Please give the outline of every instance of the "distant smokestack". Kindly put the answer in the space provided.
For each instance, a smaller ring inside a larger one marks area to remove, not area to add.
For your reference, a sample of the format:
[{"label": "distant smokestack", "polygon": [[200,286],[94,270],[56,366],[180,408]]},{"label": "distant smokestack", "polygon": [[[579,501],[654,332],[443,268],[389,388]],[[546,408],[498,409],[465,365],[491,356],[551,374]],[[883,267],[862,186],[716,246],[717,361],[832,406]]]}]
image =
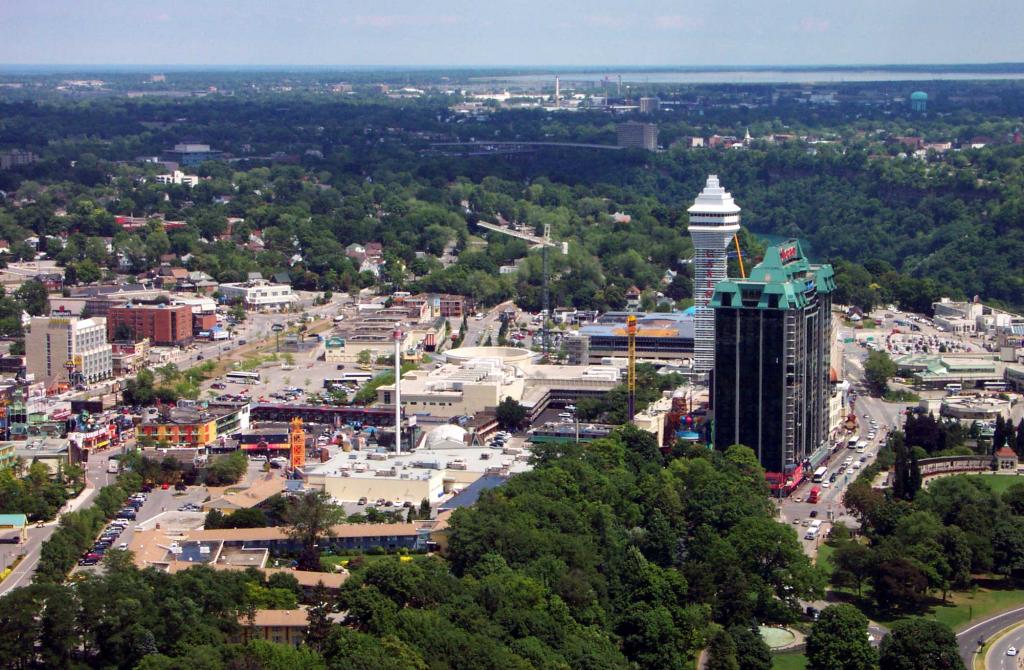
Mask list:
[{"label": "distant smokestack", "polygon": [[617,95],[621,97],[622,81],[622,77],[620,73],[617,78]]},{"label": "distant smokestack", "polygon": [[560,107],[560,79],[557,74],[555,77],[555,89],[554,100],[556,108]]}]

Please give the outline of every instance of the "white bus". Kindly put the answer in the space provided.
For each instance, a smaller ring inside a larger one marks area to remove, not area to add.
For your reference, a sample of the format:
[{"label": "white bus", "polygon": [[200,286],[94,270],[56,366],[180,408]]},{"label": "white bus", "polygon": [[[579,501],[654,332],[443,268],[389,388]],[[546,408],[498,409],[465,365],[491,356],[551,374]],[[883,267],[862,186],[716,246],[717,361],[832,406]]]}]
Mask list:
[{"label": "white bus", "polygon": [[847,447],[852,449],[857,447],[858,441],[858,436],[854,436],[849,439]]},{"label": "white bus", "polygon": [[352,385],[356,385],[370,381],[374,377],[373,373],[367,372],[347,372],[338,377],[334,377],[326,378],[323,383],[323,387],[329,390],[337,386]]},{"label": "white bus", "polygon": [[821,466],[814,471],[812,478],[812,482],[819,483],[817,482],[822,482],[827,473],[827,466]]},{"label": "white bus", "polygon": [[233,371],[227,373],[225,376],[225,380],[229,382],[255,385],[261,383],[261,377],[259,372],[243,371]]},{"label": "white bus", "polygon": [[1006,382],[984,382],[984,389],[987,391],[1004,391],[1008,390],[1008,386]]},{"label": "white bus", "polygon": [[950,394],[959,394],[962,390],[962,385],[959,383],[950,383],[945,385],[945,391]]},{"label": "white bus", "polygon": [[119,471],[119,461],[116,459],[109,459],[107,465],[107,473],[117,474]]}]

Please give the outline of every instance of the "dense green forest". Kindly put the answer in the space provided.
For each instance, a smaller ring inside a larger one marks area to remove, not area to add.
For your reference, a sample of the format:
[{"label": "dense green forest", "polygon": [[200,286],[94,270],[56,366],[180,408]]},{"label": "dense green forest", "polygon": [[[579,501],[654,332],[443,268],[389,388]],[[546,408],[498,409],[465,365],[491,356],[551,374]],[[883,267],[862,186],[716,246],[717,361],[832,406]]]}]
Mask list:
[{"label": "dense green forest", "polygon": [[[229,643],[245,613],[255,607],[287,608],[302,597],[291,578],[196,568],[170,575],[150,569],[140,571],[114,552],[105,561],[105,575],[89,575],[68,586],[48,582],[17,590],[0,600],[0,651],[9,667],[144,668],[148,670],[179,668],[321,667],[345,669],[506,668],[594,669],[637,668],[652,670],[684,667],[712,635],[727,635],[746,670],[769,670],[767,649],[752,628],[760,621],[791,621],[800,614],[798,600],[820,593],[824,577],[809,563],[792,528],[773,520],[762,472],[752,451],[736,446],[723,453],[699,449],[663,456],[648,433],[625,427],[606,440],[539,453],[535,469],[484,495],[477,506],[457,511],[451,519],[449,556],[416,557],[412,562],[373,562],[353,573],[336,598],[320,592],[309,599],[312,625],[309,642],[288,665],[246,665],[247,657],[268,651]],[[331,612],[344,612],[342,625],[326,621]]]},{"label": "dense green forest", "polygon": [[[460,292],[488,305],[515,296],[526,308],[539,309],[541,260],[524,242],[482,231],[475,222],[502,219],[540,231],[549,224],[555,239],[569,242],[567,255],[553,254],[555,305],[617,309],[631,284],[645,290],[649,308],[656,290],[681,303],[692,296],[689,266],[679,262],[692,256],[685,212],[709,173],[717,173],[743,208],[743,225],[755,234],[801,237],[819,260],[837,264],[841,301],[867,306],[886,301],[923,311],[938,295],[974,296],[1017,307],[1024,303],[1019,267],[1024,260],[1021,219],[1024,146],[1006,141],[1021,119],[967,108],[929,117],[785,106],[756,109],[710,108],[700,116],[658,115],[663,144],[691,135],[798,132],[834,138],[825,144],[755,142],[744,150],[689,150],[677,145],[662,153],[554,148],[519,155],[449,156],[430,148],[430,141],[487,137],[614,143],[614,119],[599,111],[556,115],[536,110],[501,110],[481,119],[458,117],[437,97],[399,101],[363,96],[342,100],[306,95],[175,100],[104,98],[80,102],[0,102],[0,146],[33,149],[42,161],[1,173],[0,237],[11,242],[11,258],[30,258],[35,251],[21,241],[32,235],[45,236],[39,247],[68,267],[71,282],[93,282],[118,271],[138,273],[154,267],[168,253],[222,281],[240,280],[248,271],[289,274],[296,288],[346,290],[382,282],[394,288]],[[206,163],[197,171],[205,178],[196,188],[152,183],[159,167],[133,161],[157,154],[185,138],[197,138],[246,161]],[[913,134],[947,142],[985,133],[989,146],[914,158],[891,139]],[[347,244],[382,241],[385,256],[379,279],[344,254]],[[186,221],[186,228],[167,231],[157,222],[133,233],[119,229],[114,215],[134,215]],[[1021,94],[1010,83],[991,84],[1007,104]],[[518,261],[517,273],[498,275],[498,267]],[[746,253],[757,258],[757,244],[745,237]],[[447,246],[458,260],[446,266],[441,261]],[[628,224],[612,217],[617,211],[631,216]]]}]

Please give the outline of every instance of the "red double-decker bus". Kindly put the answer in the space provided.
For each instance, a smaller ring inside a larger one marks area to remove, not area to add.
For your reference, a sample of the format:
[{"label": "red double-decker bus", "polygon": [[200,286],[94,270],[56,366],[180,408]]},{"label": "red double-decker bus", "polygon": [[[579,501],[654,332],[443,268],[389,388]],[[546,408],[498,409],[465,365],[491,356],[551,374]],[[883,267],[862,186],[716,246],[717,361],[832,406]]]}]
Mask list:
[{"label": "red double-decker bus", "polygon": [[809,494],[807,498],[807,502],[813,504],[817,503],[819,500],[821,492],[821,486],[813,486],[810,490]]}]

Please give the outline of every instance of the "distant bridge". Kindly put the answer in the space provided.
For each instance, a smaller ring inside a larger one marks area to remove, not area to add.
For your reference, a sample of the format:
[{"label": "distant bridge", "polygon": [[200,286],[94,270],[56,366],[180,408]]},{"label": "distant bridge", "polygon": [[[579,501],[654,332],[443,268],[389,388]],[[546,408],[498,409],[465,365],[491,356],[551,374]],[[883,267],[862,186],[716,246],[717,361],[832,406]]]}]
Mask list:
[{"label": "distant bridge", "polygon": [[466,141],[464,142],[453,142],[431,143],[430,147],[459,147],[478,148],[492,148],[496,150],[504,149],[514,151],[522,150],[522,148],[535,147],[574,148],[619,151],[625,148],[615,145],[588,143],[566,142],[524,141]]},{"label": "distant bridge", "polygon": [[554,246],[554,243],[541,237],[517,230],[513,228],[493,223],[478,220],[477,225],[482,228],[514,237],[527,241],[539,247],[548,246]]}]

